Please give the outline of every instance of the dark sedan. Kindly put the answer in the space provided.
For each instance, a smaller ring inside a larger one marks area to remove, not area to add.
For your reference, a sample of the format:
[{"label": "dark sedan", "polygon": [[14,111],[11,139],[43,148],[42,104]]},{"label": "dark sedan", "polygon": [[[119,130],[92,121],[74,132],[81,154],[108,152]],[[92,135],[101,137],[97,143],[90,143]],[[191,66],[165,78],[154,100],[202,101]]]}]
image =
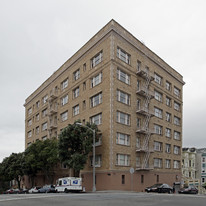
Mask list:
[{"label": "dark sedan", "polygon": [[197,188],[193,186],[189,186],[189,187],[182,188],[177,192],[180,194],[198,194],[198,189]]},{"label": "dark sedan", "polygon": [[173,188],[167,184],[156,184],[150,187],[148,187],[144,190],[149,193],[150,192],[166,193],[170,193],[169,194],[173,192]]},{"label": "dark sedan", "polygon": [[55,187],[52,185],[46,185],[41,188],[37,190],[39,191],[37,192],[42,193],[55,193],[56,191],[55,192]]}]

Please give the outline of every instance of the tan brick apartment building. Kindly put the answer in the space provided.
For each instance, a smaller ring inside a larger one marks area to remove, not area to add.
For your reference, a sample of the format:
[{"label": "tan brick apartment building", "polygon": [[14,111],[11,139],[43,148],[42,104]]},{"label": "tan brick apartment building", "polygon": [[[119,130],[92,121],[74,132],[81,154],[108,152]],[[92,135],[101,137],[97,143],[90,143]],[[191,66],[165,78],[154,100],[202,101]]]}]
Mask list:
[{"label": "tan brick apartment building", "polygon": [[[146,186],[161,182],[172,184],[181,180],[182,121],[182,90],[184,83],[182,76],[114,20],[112,20],[105,26],[55,72],[33,93],[26,99],[25,106],[26,113],[25,122],[25,147],[36,141],[58,136],[62,128],[79,119],[83,122],[91,121],[97,124],[102,133],[102,137],[96,147],[96,190],[126,190],[143,191]],[[87,164],[81,173],[86,190],[92,190],[92,178],[91,155]],[[134,174],[130,174],[130,168],[134,168]]]}]

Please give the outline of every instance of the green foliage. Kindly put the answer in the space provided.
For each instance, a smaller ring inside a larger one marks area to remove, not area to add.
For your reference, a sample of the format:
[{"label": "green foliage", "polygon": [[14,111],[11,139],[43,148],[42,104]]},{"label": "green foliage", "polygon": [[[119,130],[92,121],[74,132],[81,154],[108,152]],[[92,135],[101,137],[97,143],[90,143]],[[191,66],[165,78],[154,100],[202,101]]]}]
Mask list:
[{"label": "green foliage", "polygon": [[[73,168],[74,169],[76,174],[80,172],[79,171],[83,169],[88,157],[89,152],[93,151],[92,150],[93,140],[93,131],[91,130],[95,130],[96,134],[97,134],[98,130],[97,126],[95,124],[91,124],[87,122],[86,127],[85,126],[76,124],[77,122],[80,123],[80,121],[78,121],[73,124],[69,124],[67,127],[63,129],[59,137],[59,143],[58,147],[59,151],[59,155],[60,161],[67,165],[69,168]],[[96,136],[97,139],[97,135]]]},{"label": "green foliage", "polygon": [[25,173],[31,177],[32,181],[32,186],[33,184],[33,180],[37,173],[37,172],[42,171],[45,175],[51,184],[53,181],[54,171],[54,167],[56,166],[59,161],[58,154],[58,141],[55,139],[48,139],[44,141],[38,141],[34,143],[27,148],[25,152]]}]

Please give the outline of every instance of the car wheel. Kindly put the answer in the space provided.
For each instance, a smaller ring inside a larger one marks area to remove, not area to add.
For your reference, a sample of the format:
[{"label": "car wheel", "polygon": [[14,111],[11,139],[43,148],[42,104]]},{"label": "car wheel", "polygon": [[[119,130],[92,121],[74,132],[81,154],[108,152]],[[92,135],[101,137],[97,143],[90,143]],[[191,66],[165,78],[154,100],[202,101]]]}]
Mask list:
[{"label": "car wheel", "polygon": [[168,190],[168,194],[171,194],[173,192],[170,190]]},{"label": "car wheel", "polygon": [[64,191],[66,193],[68,193],[68,191],[66,187]]}]

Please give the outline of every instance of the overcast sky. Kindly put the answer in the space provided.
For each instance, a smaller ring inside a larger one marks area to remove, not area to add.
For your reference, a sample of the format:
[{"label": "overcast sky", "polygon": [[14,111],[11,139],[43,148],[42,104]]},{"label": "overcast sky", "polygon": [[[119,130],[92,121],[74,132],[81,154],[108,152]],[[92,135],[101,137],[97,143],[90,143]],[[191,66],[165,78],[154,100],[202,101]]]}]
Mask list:
[{"label": "overcast sky", "polygon": [[206,39],[205,41],[206,33],[206,1],[200,0],[112,0],[0,0],[0,118],[0,162],[13,152],[24,152],[24,127],[25,113],[23,105],[28,96],[70,57],[107,23],[112,19],[114,19],[159,56],[182,75],[186,84],[184,87],[183,108],[183,147],[206,147],[206,116],[206,91]]}]

